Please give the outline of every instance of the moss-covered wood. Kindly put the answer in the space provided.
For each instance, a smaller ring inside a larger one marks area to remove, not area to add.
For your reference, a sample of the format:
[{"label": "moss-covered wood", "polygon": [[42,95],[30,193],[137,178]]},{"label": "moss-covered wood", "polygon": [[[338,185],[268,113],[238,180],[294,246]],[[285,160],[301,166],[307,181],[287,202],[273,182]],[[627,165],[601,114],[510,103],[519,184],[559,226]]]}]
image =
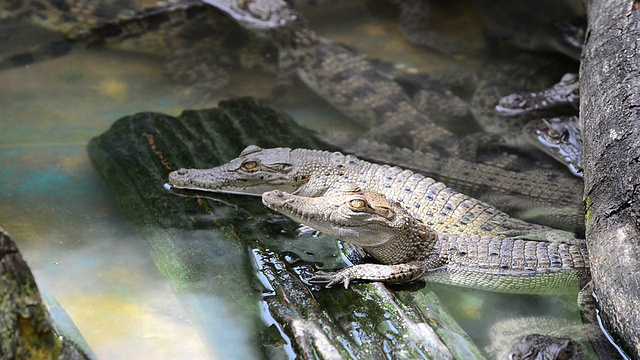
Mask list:
[{"label": "moss-covered wood", "polygon": [[[217,109],[186,111],[176,118],[156,113],[141,113],[116,121],[110,130],[91,141],[88,148],[91,161],[113,192],[124,215],[134,223],[140,237],[147,241],[156,265],[172,282],[179,293],[197,293],[228,297],[241,304],[258,319],[263,304],[268,310],[267,329],[261,320],[249,325],[260,330],[263,345],[256,350],[266,356],[286,353],[304,358],[379,358],[384,356],[418,358],[482,358],[481,354],[451,317],[447,316],[432,293],[391,292],[379,284],[358,284],[347,290],[339,288],[320,291],[303,283],[299,274],[311,271],[310,265],[300,261],[284,261],[277,239],[292,223],[267,210],[257,198],[218,194],[173,193],[163,188],[169,172],[182,167],[204,168],[219,165],[235,157],[249,144],[270,147],[315,148],[316,144],[297,124],[262,101],[246,98],[221,102]],[[223,262],[232,252],[244,254],[241,262]],[[256,272],[263,285],[259,290],[254,289]],[[199,313],[199,317],[207,321],[207,313]]]}]

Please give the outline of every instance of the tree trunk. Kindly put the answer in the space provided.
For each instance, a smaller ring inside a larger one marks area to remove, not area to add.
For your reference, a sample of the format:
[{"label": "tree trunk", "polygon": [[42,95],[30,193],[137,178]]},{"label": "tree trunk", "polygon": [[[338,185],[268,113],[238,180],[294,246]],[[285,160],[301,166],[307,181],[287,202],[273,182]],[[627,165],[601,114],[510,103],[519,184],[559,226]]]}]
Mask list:
[{"label": "tree trunk", "polygon": [[587,0],[588,16],[588,27],[580,72],[581,78],[581,117],[585,159],[585,197],[587,209],[587,238],[592,261],[592,272],[595,289],[604,323],[615,339],[632,358],[640,360],[640,53],[640,3],[636,0],[613,1]]}]

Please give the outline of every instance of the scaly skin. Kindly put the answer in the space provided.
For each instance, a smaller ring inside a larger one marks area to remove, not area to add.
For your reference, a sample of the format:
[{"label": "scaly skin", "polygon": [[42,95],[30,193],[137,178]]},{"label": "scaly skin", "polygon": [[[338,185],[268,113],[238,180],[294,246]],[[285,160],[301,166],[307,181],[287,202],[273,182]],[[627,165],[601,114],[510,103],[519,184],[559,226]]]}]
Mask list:
[{"label": "scaly skin", "polygon": [[[336,42],[318,36],[307,24],[301,16],[297,15],[296,21],[289,21],[283,26],[269,29],[266,34],[279,48],[280,77],[278,90],[284,90],[295,74],[313,91],[341,112],[370,129],[367,136],[386,142],[396,142],[419,149],[435,148],[444,153],[450,153],[456,144],[456,139],[451,132],[436,125],[434,121],[416,108],[401,86],[369,59]],[[418,129],[426,130],[426,135],[415,137],[410,134]],[[244,18],[256,17],[255,13],[245,13]],[[268,0],[255,0],[248,3],[270,2]]]},{"label": "scaly skin", "polygon": [[559,82],[548,89],[538,92],[534,92],[526,94],[513,94],[503,97],[496,106],[496,110],[507,115],[516,115],[522,113],[549,109],[563,106],[572,105],[577,109],[579,105],[579,79],[578,74],[572,73],[568,73],[563,76]]},{"label": "scaly skin", "polygon": [[280,190],[311,197],[322,196],[337,191],[344,183],[355,183],[363,189],[378,192],[392,200],[400,202],[411,215],[422,220],[434,230],[441,233],[461,234],[496,237],[510,235],[524,239],[563,242],[579,242],[570,233],[512,218],[505,213],[492,206],[460,193],[424,175],[400,168],[366,162],[351,155],[314,150],[281,148],[265,149],[252,145],[243,150],[239,157],[219,167],[208,169],[180,169],[169,174],[169,184],[177,188],[250,195],[259,195],[270,190]]},{"label": "scaly skin", "polygon": [[346,289],[352,280],[367,280],[389,282],[404,282],[423,278],[428,281],[498,292],[538,294],[568,292],[586,284],[590,278],[588,254],[585,243],[579,246],[546,242],[528,241],[498,237],[437,233],[422,221],[413,217],[397,202],[388,200],[384,195],[370,191],[363,191],[355,185],[346,184],[344,188],[332,194],[314,198],[294,195],[277,190],[264,193],[262,199],[265,205],[297,221],[310,226],[326,234],[361,247],[381,264],[360,264],[332,273],[318,273],[309,280],[314,283],[328,283],[329,287],[343,282]]},{"label": "scaly skin", "polygon": [[323,133],[316,135],[323,141],[338,149],[376,162],[389,163],[424,172],[426,175],[434,177],[459,191],[480,199],[510,213],[521,213],[536,209],[542,209],[541,216],[534,217],[536,221],[554,227],[564,227],[572,229],[584,229],[584,218],[582,182],[571,175],[550,171],[535,169],[524,172],[518,172],[491,165],[473,162],[453,157],[447,157],[429,152],[412,151],[365,139],[353,139],[349,137]]},{"label": "scaly skin", "polygon": [[535,146],[568,167],[573,174],[579,177],[583,177],[582,147],[582,143],[579,119],[576,115],[569,117],[561,117],[537,120],[529,123],[524,127],[524,132]]}]

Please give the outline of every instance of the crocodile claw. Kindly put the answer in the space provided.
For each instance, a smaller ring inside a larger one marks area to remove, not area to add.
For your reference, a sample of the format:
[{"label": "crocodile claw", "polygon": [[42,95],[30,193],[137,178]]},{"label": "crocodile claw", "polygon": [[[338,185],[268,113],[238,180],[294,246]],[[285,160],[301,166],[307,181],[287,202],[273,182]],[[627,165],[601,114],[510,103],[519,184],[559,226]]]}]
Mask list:
[{"label": "crocodile claw", "polygon": [[315,272],[313,276],[306,280],[313,284],[324,285],[328,288],[332,287],[337,284],[344,283],[345,290],[347,289],[352,279],[349,275],[349,273],[346,269],[336,272],[329,272],[319,271]]}]

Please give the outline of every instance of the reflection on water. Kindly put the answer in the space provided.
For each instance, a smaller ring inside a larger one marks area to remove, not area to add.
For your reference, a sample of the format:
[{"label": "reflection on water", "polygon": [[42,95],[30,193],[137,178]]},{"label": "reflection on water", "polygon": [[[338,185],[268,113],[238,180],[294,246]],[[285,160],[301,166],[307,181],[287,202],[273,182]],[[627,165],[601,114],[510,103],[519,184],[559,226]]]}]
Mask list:
[{"label": "reflection on water", "polygon": [[[71,55],[0,72],[0,165],[0,225],[12,234],[33,271],[41,290],[55,296],[73,319],[100,359],[137,358],[169,359],[178,358],[256,358],[254,331],[259,296],[247,278],[238,278],[236,287],[216,298],[194,294],[177,298],[167,280],[161,276],[150,258],[144,239],[138,239],[119,213],[110,193],[89,164],[85,149],[88,139],[105,131],[118,117],[142,111],[151,111],[177,114],[187,107],[215,106],[219,100],[232,96],[266,96],[272,84],[273,75],[238,71],[232,72],[228,87],[208,95],[206,100],[189,98],[194,92],[186,86],[169,82],[163,72],[161,58],[113,49],[84,51],[78,48]],[[395,17],[385,14],[389,7],[355,2],[305,9],[312,28],[324,36],[346,43],[359,51],[395,63],[396,67],[422,72],[444,69],[451,62],[441,55],[409,44],[399,31]],[[575,309],[564,309],[555,299],[498,295],[448,288],[441,291],[444,300],[472,336],[483,342],[486,328],[499,317],[535,313],[576,318]],[[277,101],[303,125],[311,129],[355,133],[362,131],[361,126],[351,122],[299,83],[294,83],[294,89]],[[483,46],[479,23],[461,10],[447,25],[435,17],[434,26],[450,27],[449,34],[472,47]],[[235,250],[223,251],[228,261],[248,265],[246,255]],[[199,309],[210,309],[216,322],[194,318]],[[14,37],[15,43],[36,42],[48,35],[38,32],[36,38]],[[255,309],[245,309],[255,298]],[[12,48],[5,42],[1,50]],[[550,314],[546,308],[558,310]]]}]

